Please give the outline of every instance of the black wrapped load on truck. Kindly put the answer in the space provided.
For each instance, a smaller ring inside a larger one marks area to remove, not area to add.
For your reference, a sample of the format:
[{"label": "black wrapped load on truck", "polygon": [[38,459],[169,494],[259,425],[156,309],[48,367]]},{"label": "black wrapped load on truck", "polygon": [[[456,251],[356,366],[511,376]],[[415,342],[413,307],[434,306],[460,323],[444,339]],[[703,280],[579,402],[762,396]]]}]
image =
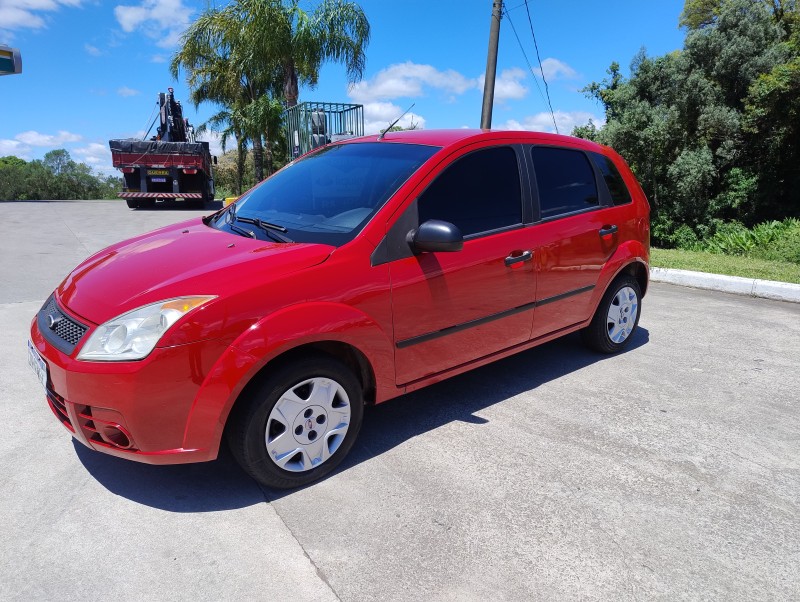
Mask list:
[{"label": "black wrapped load on truck", "polygon": [[214,185],[212,171],[212,158],[208,143],[195,141],[193,128],[183,117],[180,102],[174,100],[173,91],[170,87],[168,93],[159,93],[159,109],[160,125],[155,136],[149,140],[131,139],[117,139],[109,141],[113,165],[123,173],[123,191],[117,195],[126,200],[129,208],[147,208],[156,206],[157,201],[182,201],[200,206],[214,199]]}]

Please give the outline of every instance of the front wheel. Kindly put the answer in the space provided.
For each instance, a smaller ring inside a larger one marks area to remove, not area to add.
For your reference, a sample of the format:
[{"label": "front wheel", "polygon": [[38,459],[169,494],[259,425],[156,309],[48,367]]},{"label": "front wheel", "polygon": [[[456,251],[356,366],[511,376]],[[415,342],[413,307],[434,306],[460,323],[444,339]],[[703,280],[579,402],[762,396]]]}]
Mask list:
[{"label": "front wheel", "polygon": [[591,322],[582,332],[583,337],[588,346],[597,351],[604,353],[615,353],[621,350],[629,341],[638,324],[641,306],[641,289],[636,279],[627,274],[616,279],[607,290],[601,301]]},{"label": "front wheel", "polygon": [[361,385],[348,367],[332,357],[316,355],[300,359],[279,368],[240,400],[231,418],[228,440],[234,455],[242,467],[255,479],[266,486],[284,489],[305,485],[321,478],[331,472],[343,459],[352,447],[360,429],[363,415],[363,398]]}]

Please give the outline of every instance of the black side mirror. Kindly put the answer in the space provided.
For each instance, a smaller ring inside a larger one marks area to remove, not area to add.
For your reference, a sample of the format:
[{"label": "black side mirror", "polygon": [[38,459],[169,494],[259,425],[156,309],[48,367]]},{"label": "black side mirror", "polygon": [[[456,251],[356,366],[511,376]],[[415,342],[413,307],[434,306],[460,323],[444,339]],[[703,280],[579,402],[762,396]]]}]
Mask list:
[{"label": "black side mirror", "polygon": [[428,220],[415,229],[410,231],[407,236],[408,243],[414,253],[429,252],[455,252],[463,249],[463,237],[458,227],[451,223],[439,220]]},{"label": "black side mirror", "polygon": [[213,156],[213,164],[216,165],[218,164],[218,160],[217,156]]}]

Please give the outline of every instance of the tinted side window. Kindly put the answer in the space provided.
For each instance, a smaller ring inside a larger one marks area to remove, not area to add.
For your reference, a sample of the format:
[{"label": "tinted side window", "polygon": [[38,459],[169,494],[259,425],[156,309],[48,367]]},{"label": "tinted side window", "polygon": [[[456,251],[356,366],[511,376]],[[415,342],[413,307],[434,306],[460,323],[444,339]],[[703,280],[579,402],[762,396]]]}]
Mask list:
[{"label": "tinted side window", "polygon": [[598,153],[590,152],[591,158],[602,174],[606,184],[610,192],[612,201],[614,205],[620,205],[628,203],[632,201],[630,193],[626,186],[622,177],[611,159],[604,155]]},{"label": "tinted side window", "polygon": [[519,170],[515,151],[509,147],[497,147],[477,151],[459,159],[447,168],[423,193],[418,202],[420,223],[432,218],[447,221],[457,225],[464,236],[522,223],[522,209]]},{"label": "tinted side window", "polygon": [[532,153],[537,182],[541,212],[541,218],[547,218],[585,209],[599,205],[599,198],[593,170],[584,152],[565,149],[537,146],[532,148]]}]

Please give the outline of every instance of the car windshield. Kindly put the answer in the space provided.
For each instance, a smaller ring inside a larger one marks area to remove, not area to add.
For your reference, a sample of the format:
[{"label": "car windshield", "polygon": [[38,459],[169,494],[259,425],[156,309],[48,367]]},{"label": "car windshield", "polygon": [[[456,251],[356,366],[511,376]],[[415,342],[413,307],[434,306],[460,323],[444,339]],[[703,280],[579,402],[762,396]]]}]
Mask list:
[{"label": "car windshield", "polygon": [[254,228],[246,222],[261,221],[280,228],[286,238],[296,242],[314,242],[339,246],[350,241],[394,193],[439,147],[410,144],[376,142],[332,145],[291,164],[248,193],[236,203],[235,218],[220,214],[212,226],[241,234],[243,227],[259,238],[270,239],[269,233],[263,228]]}]

